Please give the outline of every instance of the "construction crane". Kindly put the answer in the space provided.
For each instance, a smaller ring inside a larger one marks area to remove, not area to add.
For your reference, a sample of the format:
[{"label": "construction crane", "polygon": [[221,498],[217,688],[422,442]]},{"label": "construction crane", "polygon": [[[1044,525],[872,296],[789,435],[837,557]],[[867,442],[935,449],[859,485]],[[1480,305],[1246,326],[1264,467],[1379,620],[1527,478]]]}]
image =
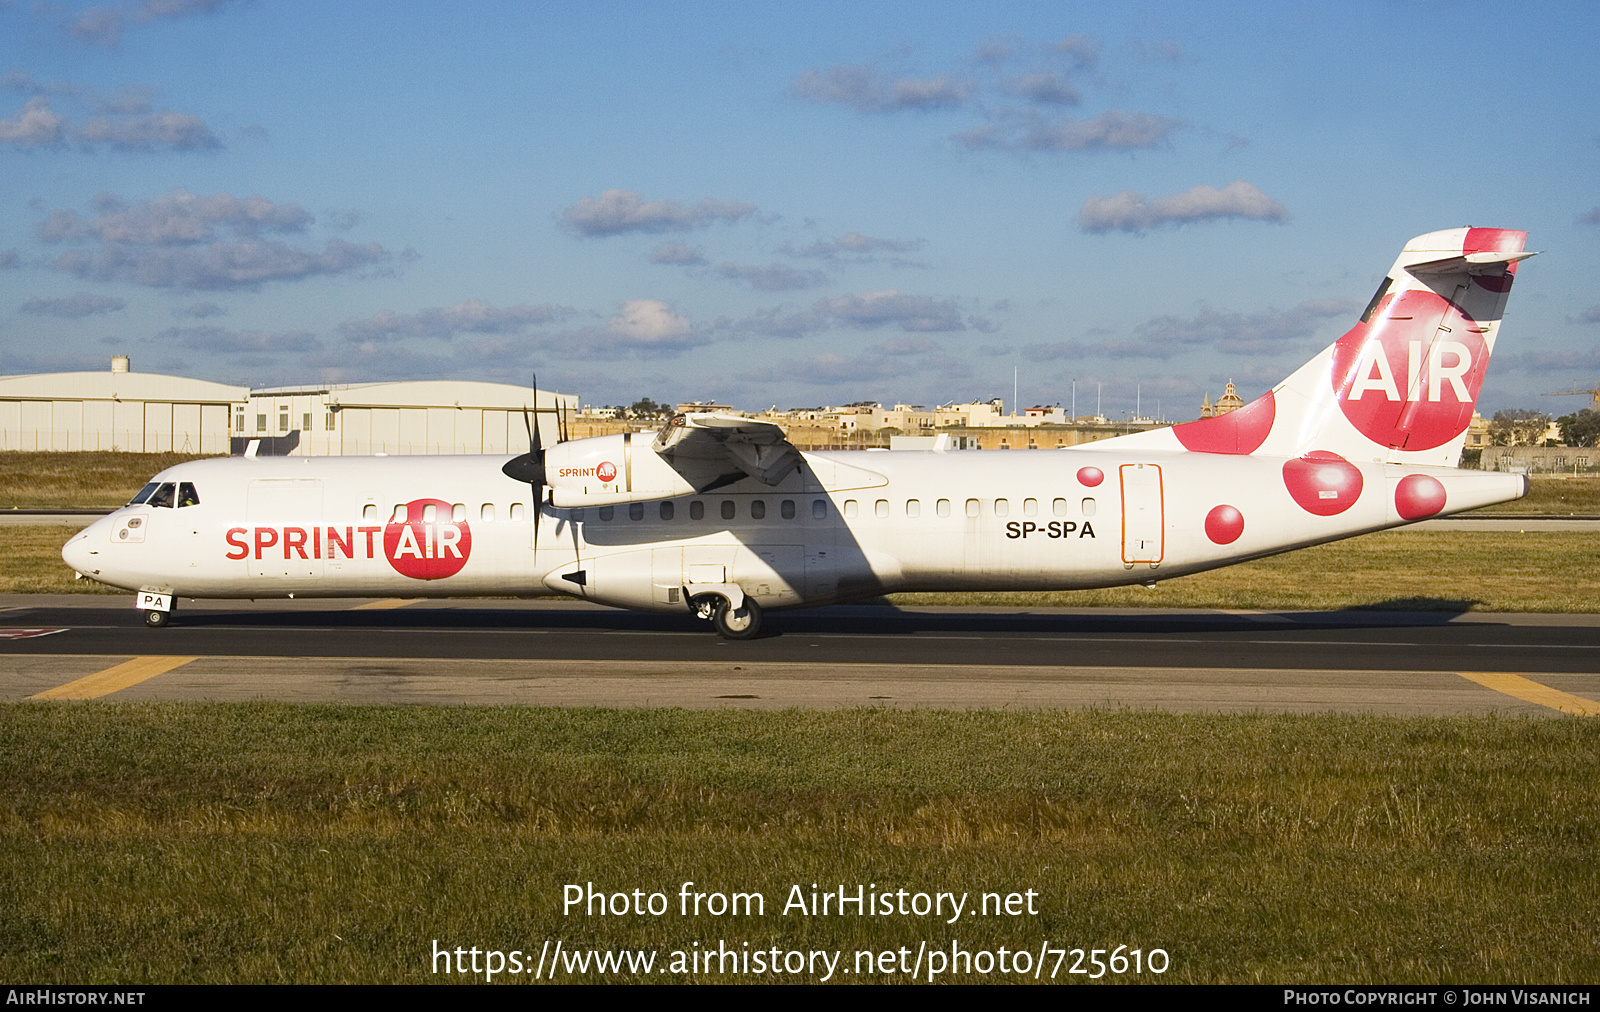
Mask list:
[{"label": "construction crane", "polygon": [[1600,385],[1592,388],[1547,393],[1542,396],[1587,395],[1591,397],[1593,409],[1600,413]]}]

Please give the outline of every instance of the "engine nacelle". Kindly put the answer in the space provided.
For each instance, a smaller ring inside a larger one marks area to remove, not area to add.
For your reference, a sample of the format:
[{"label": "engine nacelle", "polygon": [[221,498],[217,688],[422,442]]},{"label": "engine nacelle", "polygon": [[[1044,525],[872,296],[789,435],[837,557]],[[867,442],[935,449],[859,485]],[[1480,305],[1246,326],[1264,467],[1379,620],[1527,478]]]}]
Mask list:
[{"label": "engine nacelle", "polygon": [[545,450],[544,470],[545,482],[551,487],[551,502],[558,508],[574,508],[659,499],[694,494],[697,490],[652,448],[653,436],[649,434],[624,433],[562,442]]}]

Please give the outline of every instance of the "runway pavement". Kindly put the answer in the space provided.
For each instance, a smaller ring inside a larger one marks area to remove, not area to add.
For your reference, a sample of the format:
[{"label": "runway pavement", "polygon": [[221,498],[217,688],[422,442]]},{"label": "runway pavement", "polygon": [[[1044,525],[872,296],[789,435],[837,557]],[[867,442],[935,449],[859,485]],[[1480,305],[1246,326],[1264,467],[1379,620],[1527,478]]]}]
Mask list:
[{"label": "runway pavement", "polygon": [[704,625],[686,617],[622,612],[575,603],[486,600],[183,602],[171,627],[146,630],[128,598],[68,595],[0,596],[0,699],[227,700],[375,703],[731,707],[1107,707],[1189,712],[1329,712],[1400,714],[1595,714],[1600,706],[1600,616],[1413,612],[1247,612],[1066,609],[837,607],[768,615],[769,637],[742,643],[720,641]]}]

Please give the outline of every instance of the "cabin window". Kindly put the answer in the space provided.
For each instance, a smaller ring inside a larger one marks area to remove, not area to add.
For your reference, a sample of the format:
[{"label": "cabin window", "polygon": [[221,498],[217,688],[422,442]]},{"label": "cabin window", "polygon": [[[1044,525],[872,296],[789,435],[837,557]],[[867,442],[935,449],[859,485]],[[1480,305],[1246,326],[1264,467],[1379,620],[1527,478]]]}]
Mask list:
[{"label": "cabin window", "polygon": [[791,520],[795,518],[796,514],[796,508],[793,500],[783,500],[780,504],[780,515],[782,519]]},{"label": "cabin window", "polygon": [[994,500],[994,514],[998,517],[1009,516],[1009,505],[1008,500],[1002,498]]},{"label": "cabin window", "polygon": [[1096,500],[1093,498],[1084,498],[1081,503],[1082,515],[1086,517],[1091,517],[1095,515],[1096,511]]},{"label": "cabin window", "polygon": [[641,521],[644,517],[644,504],[640,502],[629,503],[628,511],[630,520],[635,521]]},{"label": "cabin window", "polygon": [[675,511],[674,503],[670,501],[662,501],[659,505],[659,516],[662,521],[670,521],[674,519]]},{"label": "cabin window", "polygon": [[843,513],[845,518],[852,519],[856,517],[858,513],[858,504],[854,499],[845,501]]},{"label": "cabin window", "polygon": [[725,520],[733,520],[736,516],[736,504],[731,500],[723,500],[720,505],[720,516]]},{"label": "cabin window", "polygon": [[391,512],[390,520],[393,522],[402,523],[408,520],[406,504],[396,504]]},{"label": "cabin window", "polygon": [[452,522],[459,523],[466,520],[466,505],[457,503],[452,505],[451,512],[451,516]]},{"label": "cabin window", "polygon": [[143,487],[140,491],[127,505],[136,505],[145,503],[156,490],[160,487],[160,483],[154,482],[150,482]]},{"label": "cabin window", "polygon": [[920,502],[914,498],[906,501],[905,508],[906,516],[910,518],[915,518],[920,517]]},{"label": "cabin window", "polygon": [[966,500],[965,507],[966,516],[970,518],[977,518],[980,514],[980,501],[974,498]]},{"label": "cabin window", "polygon": [[1023,508],[1023,514],[1030,517],[1038,515],[1038,501],[1032,498],[1024,499]]},{"label": "cabin window", "polygon": [[615,507],[611,505],[598,507],[598,515],[600,520],[604,522],[609,522],[614,519],[615,511]]},{"label": "cabin window", "polygon": [[690,502],[689,509],[690,520],[701,520],[704,516],[704,502],[697,500]]},{"label": "cabin window", "polygon": [[760,520],[765,518],[766,508],[764,500],[757,499],[751,501],[750,508],[750,514],[752,519]]},{"label": "cabin window", "polygon": [[495,518],[495,506],[491,503],[483,503],[480,509],[480,519],[484,522],[493,522]]},{"label": "cabin window", "polygon": [[423,522],[431,524],[437,521],[437,504],[429,503],[424,505],[423,510]]},{"label": "cabin window", "polygon": [[523,520],[525,513],[524,504],[520,503],[512,503],[509,509],[509,520],[513,522],[519,522]]},{"label": "cabin window", "polygon": [[939,517],[949,517],[951,512],[951,502],[947,499],[939,499],[936,504],[936,512]]},{"label": "cabin window", "polygon": [[196,488],[192,483],[184,482],[179,485],[177,505],[180,508],[196,505],[200,502]]},{"label": "cabin window", "polygon": [[1053,500],[1052,508],[1054,515],[1058,517],[1067,516],[1068,506],[1067,500],[1063,498],[1057,498]]},{"label": "cabin window", "polygon": [[828,508],[827,500],[823,499],[815,499],[812,504],[812,513],[813,519],[822,520],[827,518]]},{"label": "cabin window", "polygon": [[378,519],[377,505],[369,503],[364,506],[362,512],[362,519],[370,522]]},{"label": "cabin window", "polygon": [[880,499],[876,501],[874,510],[875,516],[881,519],[889,517],[889,504],[887,500]]}]

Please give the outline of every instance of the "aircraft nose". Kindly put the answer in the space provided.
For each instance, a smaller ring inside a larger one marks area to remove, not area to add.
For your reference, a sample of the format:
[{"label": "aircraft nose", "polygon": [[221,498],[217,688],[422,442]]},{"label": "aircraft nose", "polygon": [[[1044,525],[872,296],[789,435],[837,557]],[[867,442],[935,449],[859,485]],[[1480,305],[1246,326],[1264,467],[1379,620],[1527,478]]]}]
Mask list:
[{"label": "aircraft nose", "polygon": [[99,570],[98,554],[93,548],[101,542],[95,540],[93,535],[97,530],[103,533],[104,521],[98,521],[73,536],[62,548],[62,558],[65,563],[78,573],[88,576],[94,575]]}]

